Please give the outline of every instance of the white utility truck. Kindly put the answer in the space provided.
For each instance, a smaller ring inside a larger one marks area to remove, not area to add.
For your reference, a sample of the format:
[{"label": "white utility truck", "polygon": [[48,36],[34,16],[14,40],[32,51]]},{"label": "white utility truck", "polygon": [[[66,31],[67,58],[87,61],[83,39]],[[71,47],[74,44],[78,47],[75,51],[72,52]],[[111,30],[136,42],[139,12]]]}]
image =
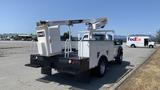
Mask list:
[{"label": "white utility truck", "polygon": [[128,36],[126,42],[127,40],[126,45],[133,48],[140,47],[146,47],[153,48],[155,46],[155,42],[151,40],[151,36],[147,35],[130,35]]},{"label": "white utility truck", "polygon": [[[76,20],[53,21],[41,21],[37,23],[37,28],[36,26],[37,31],[38,43],[37,41],[38,51],[39,54],[35,54],[30,56],[30,66],[37,66],[41,67],[41,72],[42,74],[51,75],[53,69],[57,70],[59,72],[63,72],[76,75],[76,74],[80,74],[80,73],[92,70],[95,71],[96,75],[101,77],[105,74],[107,65],[109,61],[113,61],[114,59],[117,63],[121,64],[122,63],[123,53],[123,49],[119,42],[114,42],[114,31],[112,30],[96,30],[104,27],[108,19],[104,18],[97,18],[99,19],[92,20],[88,19]],[[75,24],[82,24],[82,23],[88,26],[87,30],[81,32],[81,33],[82,34],[77,36],[82,36],[78,42],[78,50],[72,50],[71,37],[71,27]],[[63,49],[61,45],[60,34],[60,26],[62,25],[67,25],[69,30],[69,38],[65,42],[64,48]]]}]

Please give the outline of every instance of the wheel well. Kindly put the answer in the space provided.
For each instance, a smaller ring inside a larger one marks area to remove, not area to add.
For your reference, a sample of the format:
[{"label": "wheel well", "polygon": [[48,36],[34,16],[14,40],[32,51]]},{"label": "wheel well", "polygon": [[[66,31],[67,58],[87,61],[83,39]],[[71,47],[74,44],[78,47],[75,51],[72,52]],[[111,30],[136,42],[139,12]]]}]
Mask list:
[{"label": "wheel well", "polygon": [[134,46],[135,47],[137,46],[134,44],[129,45],[132,47]]},{"label": "wheel well", "polygon": [[131,44],[131,46],[134,45],[135,47],[135,44]]},{"label": "wheel well", "polygon": [[154,46],[155,45],[150,45],[148,46],[153,48]]},{"label": "wheel well", "polygon": [[102,55],[99,60],[99,61],[102,60],[106,60],[104,61],[108,62],[108,58],[104,55]]}]

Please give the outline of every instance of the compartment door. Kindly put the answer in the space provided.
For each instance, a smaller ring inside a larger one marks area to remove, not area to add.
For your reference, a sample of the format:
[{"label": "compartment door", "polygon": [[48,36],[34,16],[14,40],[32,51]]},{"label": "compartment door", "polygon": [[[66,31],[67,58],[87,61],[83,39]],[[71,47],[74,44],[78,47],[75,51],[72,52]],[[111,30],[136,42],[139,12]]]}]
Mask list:
[{"label": "compartment door", "polygon": [[50,55],[54,55],[60,53],[61,53],[61,48],[62,50],[61,45],[60,35],[59,26],[51,26],[53,27],[49,27],[49,33],[48,31],[49,39],[49,53]]}]

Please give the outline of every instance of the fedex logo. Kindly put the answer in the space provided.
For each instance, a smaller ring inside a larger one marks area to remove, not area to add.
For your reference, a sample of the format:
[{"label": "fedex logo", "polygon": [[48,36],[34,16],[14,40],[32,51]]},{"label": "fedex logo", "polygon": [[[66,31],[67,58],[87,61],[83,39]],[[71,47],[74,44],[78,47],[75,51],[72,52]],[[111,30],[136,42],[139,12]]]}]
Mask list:
[{"label": "fedex logo", "polygon": [[131,37],[133,38],[129,37],[128,36],[128,41],[141,41],[141,38],[135,37]]}]

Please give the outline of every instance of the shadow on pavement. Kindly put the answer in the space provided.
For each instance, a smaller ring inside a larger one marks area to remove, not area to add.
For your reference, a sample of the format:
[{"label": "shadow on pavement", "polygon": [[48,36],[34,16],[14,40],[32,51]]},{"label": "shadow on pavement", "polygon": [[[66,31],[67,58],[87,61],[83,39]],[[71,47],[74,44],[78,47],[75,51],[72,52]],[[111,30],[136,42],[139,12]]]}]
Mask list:
[{"label": "shadow on pavement", "polygon": [[45,76],[41,78],[37,79],[37,81],[40,81],[45,83],[56,82],[63,85],[68,85],[73,86],[69,89],[85,89],[96,90],[100,88],[105,84],[106,84],[110,85],[114,83],[128,71],[128,70],[130,70],[125,67],[130,66],[130,62],[124,61],[122,61],[124,62],[120,65],[114,63],[110,63],[109,65],[109,69],[104,77],[100,78],[98,78],[91,76],[90,81],[89,83],[77,82],[75,78],[75,76],[68,74],[62,73],[58,73],[54,74],[51,76]]}]

